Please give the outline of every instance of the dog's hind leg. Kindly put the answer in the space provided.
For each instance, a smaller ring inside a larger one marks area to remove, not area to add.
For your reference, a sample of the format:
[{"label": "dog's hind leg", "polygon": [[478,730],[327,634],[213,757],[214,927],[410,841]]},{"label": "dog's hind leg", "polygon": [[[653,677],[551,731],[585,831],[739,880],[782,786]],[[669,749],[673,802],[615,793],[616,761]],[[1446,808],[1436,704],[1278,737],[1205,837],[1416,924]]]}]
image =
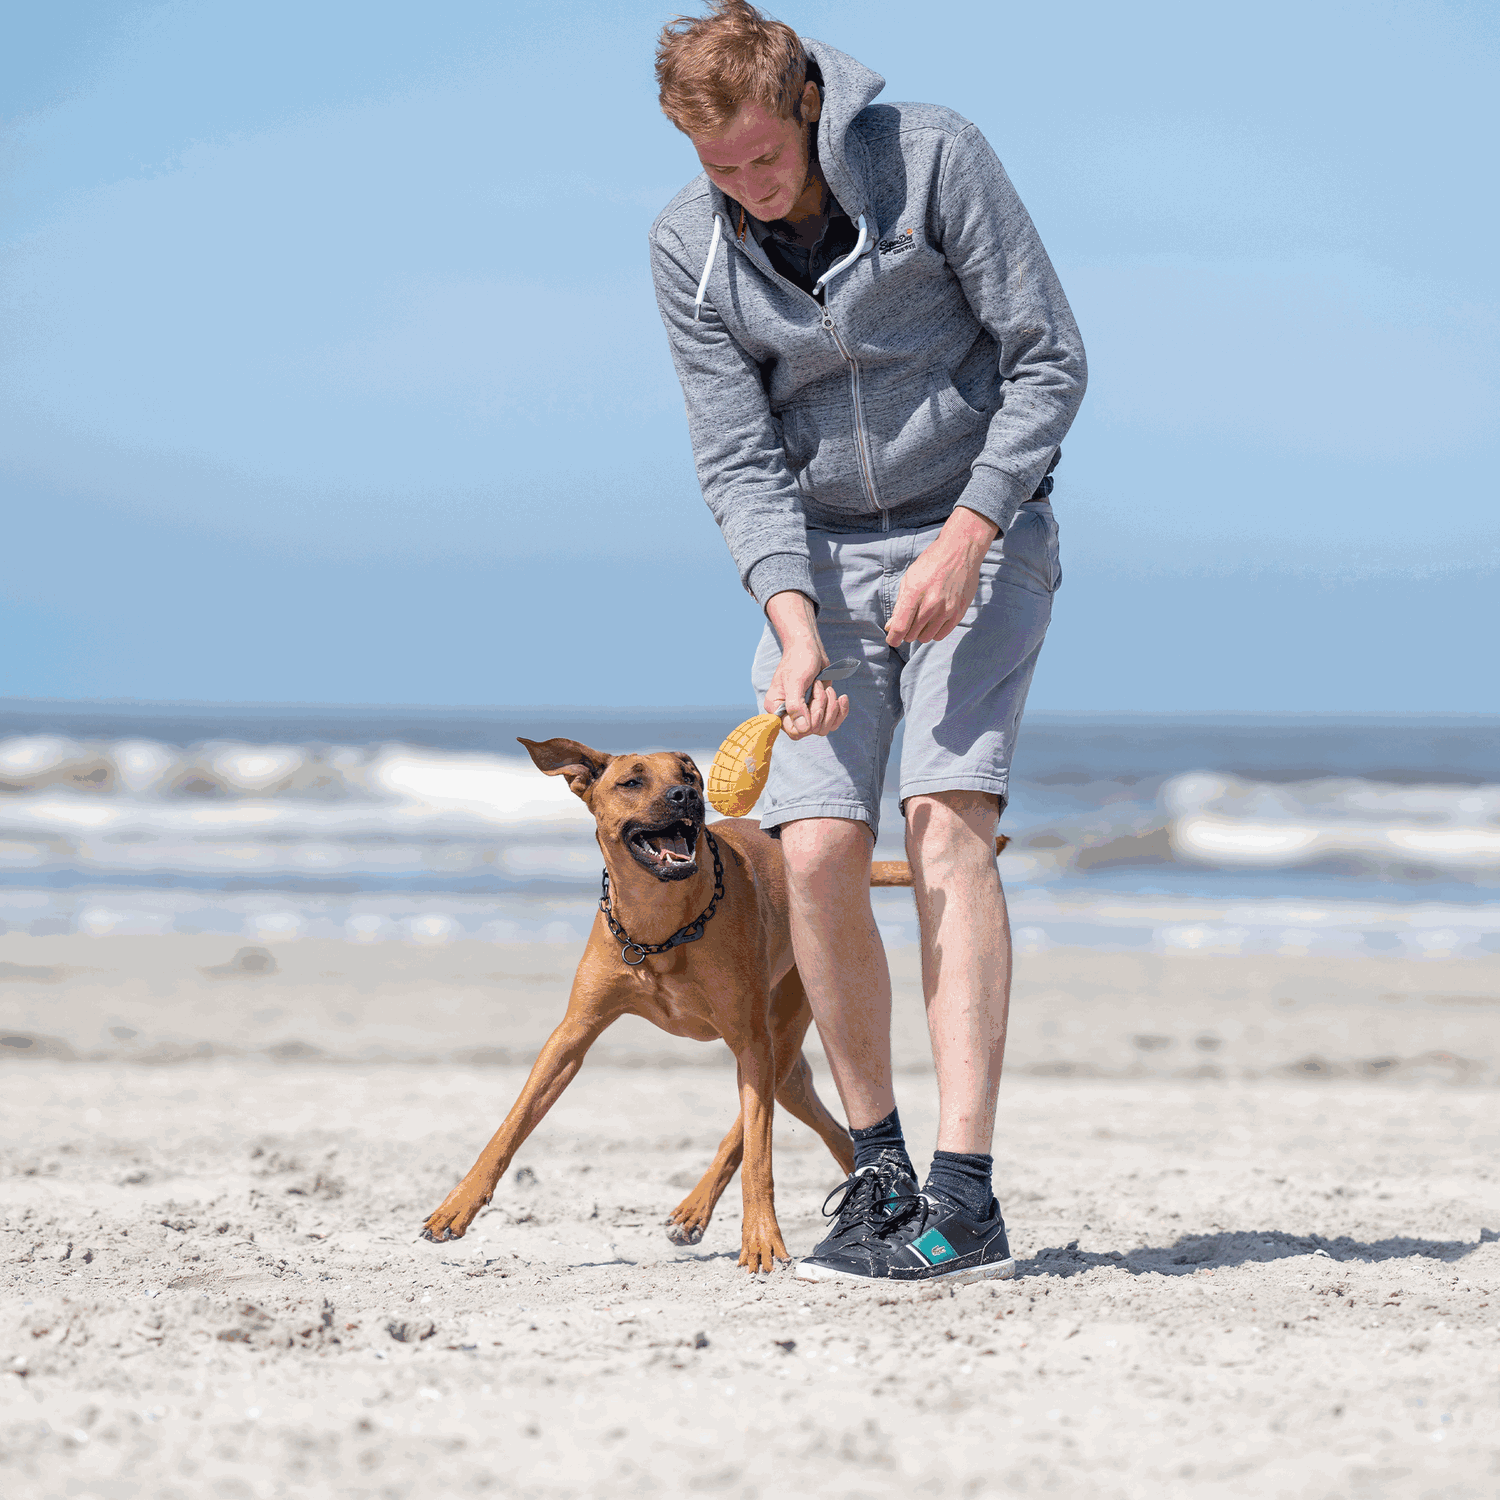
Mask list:
[{"label": "dog's hind leg", "polygon": [[694,1245],[701,1240],[720,1197],[732,1180],[741,1163],[744,1143],[743,1115],[739,1114],[721,1143],[710,1167],[691,1192],[669,1215],[666,1226],[667,1237],[675,1244]]},{"label": "dog's hind leg", "polygon": [[776,1098],[779,1105],[818,1134],[846,1176],[853,1171],[854,1153],[852,1137],[822,1103],[815,1090],[811,1068],[802,1051],[802,1043],[813,1018],[800,977],[794,967],[782,980],[773,994],[773,1035],[780,1078]]},{"label": "dog's hind leg", "polygon": [[777,1103],[797,1119],[814,1130],[823,1141],[845,1175],[852,1173],[854,1166],[854,1146],[848,1131],[829,1112],[815,1092],[811,1068],[804,1055],[800,1051],[777,1093]]},{"label": "dog's hind leg", "polygon": [[[743,1154],[743,1116],[739,1116],[721,1143],[711,1166],[687,1197],[668,1215],[666,1235],[675,1244],[690,1245],[700,1243],[718,1202],[740,1166]],[[814,1090],[811,1066],[799,1049],[776,1092],[777,1103],[820,1136],[846,1175],[853,1170],[854,1157],[853,1142],[847,1131],[824,1106]],[[778,1062],[782,1054],[778,1043]]]}]

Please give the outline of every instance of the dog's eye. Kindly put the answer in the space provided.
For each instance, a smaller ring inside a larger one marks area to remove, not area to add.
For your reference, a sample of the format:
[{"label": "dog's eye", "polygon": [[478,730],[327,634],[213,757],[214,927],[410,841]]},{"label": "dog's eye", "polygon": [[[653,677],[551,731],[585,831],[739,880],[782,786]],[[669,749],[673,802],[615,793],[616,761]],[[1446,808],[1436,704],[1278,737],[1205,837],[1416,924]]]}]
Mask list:
[{"label": "dog's eye", "polygon": [[620,782],[617,785],[623,788],[640,788],[644,783],[638,778],[632,778]]}]

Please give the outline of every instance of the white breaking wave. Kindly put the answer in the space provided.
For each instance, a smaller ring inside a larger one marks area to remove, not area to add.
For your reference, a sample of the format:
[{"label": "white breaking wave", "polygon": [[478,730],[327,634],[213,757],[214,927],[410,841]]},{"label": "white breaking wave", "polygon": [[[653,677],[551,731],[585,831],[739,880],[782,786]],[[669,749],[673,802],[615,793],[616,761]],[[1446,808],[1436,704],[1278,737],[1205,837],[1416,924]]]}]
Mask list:
[{"label": "white breaking wave", "polygon": [[55,735],[0,740],[0,875],[70,870],[91,879],[166,876],[198,880],[376,879],[382,882],[485,878],[505,884],[595,878],[599,863],[591,814],[561,778],[544,775],[524,756],[454,753],[407,746],[293,746],[210,742],[187,750],[140,739],[89,745]]},{"label": "white breaking wave", "polygon": [[1182,859],[1222,867],[1287,868],[1345,856],[1379,865],[1414,865],[1466,874],[1500,872],[1500,786],[1465,787],[1381,784],[1355,778],[1330,778],[1283,784],[1249,782],[1203,772],[1174,778],[1161,788],[1173,853]]},{"label": "white breaking wave", "polygon": [[[297,746],[210,742],[186,750],[140,739],[88,745],[54,735],[0,740],[0,790],[16,793],[66,792],[105,799],[105,807],[119,798],[138,798],[142,806],[182,804],[212,823],[216,816],[232,817],[230,805],[250,799],[271,801],[288,819],[309,816],[308,803],[352,802],[413,813],[454,813],[488,823],[575,821],[589,816],[560,778],[543,776],[526,757],[452,753],[402,746]],[[72,817],[103,817],[103,807],[87,815],[79,808]],[[54,811],[73,804],[53,801]]]}]

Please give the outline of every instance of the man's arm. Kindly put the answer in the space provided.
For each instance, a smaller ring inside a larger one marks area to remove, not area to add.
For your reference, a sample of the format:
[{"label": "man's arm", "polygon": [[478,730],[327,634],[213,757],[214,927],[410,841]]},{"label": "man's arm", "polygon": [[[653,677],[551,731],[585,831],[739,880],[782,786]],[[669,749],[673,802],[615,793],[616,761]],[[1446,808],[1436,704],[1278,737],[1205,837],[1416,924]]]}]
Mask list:
[{"label": "man's arm", "polygon": [[[791,739],[833,732],[848,714],[848,701],[814,678],[829,663],[816,629],[816,601],[800,494],[786,461],[779,425],[773,418],[759,369],[734,340],[707,299],[695,319],[694,299],[700,270],[686,264],[676,237],[659,230],[651,239],[651,260],[658,304],[684,394],[695,462],[702,492],[738,566],[743,585],[763,607],[784,651],[763,707],[785,704],[784,731]],[[734,253],[724,244],[718,254]]]},{"label": "man's arm", "polygon": [[991,520],[1002,533],[1049,471],[1081,403],[1087,380],[1086,357],[1071,310],[1038,234],[994,152],[977,127],[970,125],[951,142],[940,183],[937,223],[943,255],[954,272],[976,317],[998,344],[1003,401],[990,420],[984,446],[971,464],[971,480],[957,503]]},{"label": "man's arm", "polygon": [[[694,298],[702,265],[690,265],[683,246],[669,227],[659,226],[651,238],[651,264],[658,305],[683,393],[700,488],[737,565],[743,585],[763,608],[779,592],[794,590],[815,601],[800,494],[785,457],[780,428],[772,413],[759,369],[729,333],[708,299],[695,321]],[[719,260],[735,252],[725,243],[718,249]]]},{"label": "man's arm", "polygon": [[1034,227],[997,157],[976,127],[970,125],[952,141],[940,184],[938,223],[941,247],[976,316],[998,344],[1004,400],[991,419],[984,446],[971,465],[971,479],[939,537],[908,569],[887,633],[888,642],[941,640],[955,628],[974,598],[984,552],[1047,475],[1081,402],[1088,377],[1083,345],[1065,296]]}]

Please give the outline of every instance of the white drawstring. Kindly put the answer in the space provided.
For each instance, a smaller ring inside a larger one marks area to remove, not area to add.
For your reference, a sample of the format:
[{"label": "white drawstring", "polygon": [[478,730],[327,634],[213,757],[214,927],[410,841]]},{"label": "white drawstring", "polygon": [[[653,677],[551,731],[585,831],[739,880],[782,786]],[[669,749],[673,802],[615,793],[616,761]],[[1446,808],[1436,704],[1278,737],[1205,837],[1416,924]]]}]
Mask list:
[{"label": "white drawstring", "polygon": [[[865,215],[861,214],[857,220],[858,235],[856,244],[849,254],[832,265],[816,282],[813,289],[814,296],[835,276],[841,273],[855,262],[864,252],[869,242]],[[722,221],[719,214],[715,213],[709,251],[696,293],[694,322],[699,321],[708,283],[721,239]]]},{"label": "white drawstring", "polygon": [[854,263],[863,254],[868,242],[868,236],[865,216],[860,214],[857,221],[858,235],[855,247],[848,255],[831,266],[816,282],[813,291],[815,296],[831,279]]},{"label": "white drawstring", "polygon": [[695,322],[699,321],[702,304],[704,300],[710,275],[721,239],[722,222],[719,214],[715,212],[713,229],[708,256],[699,282],[695,299]]}]

